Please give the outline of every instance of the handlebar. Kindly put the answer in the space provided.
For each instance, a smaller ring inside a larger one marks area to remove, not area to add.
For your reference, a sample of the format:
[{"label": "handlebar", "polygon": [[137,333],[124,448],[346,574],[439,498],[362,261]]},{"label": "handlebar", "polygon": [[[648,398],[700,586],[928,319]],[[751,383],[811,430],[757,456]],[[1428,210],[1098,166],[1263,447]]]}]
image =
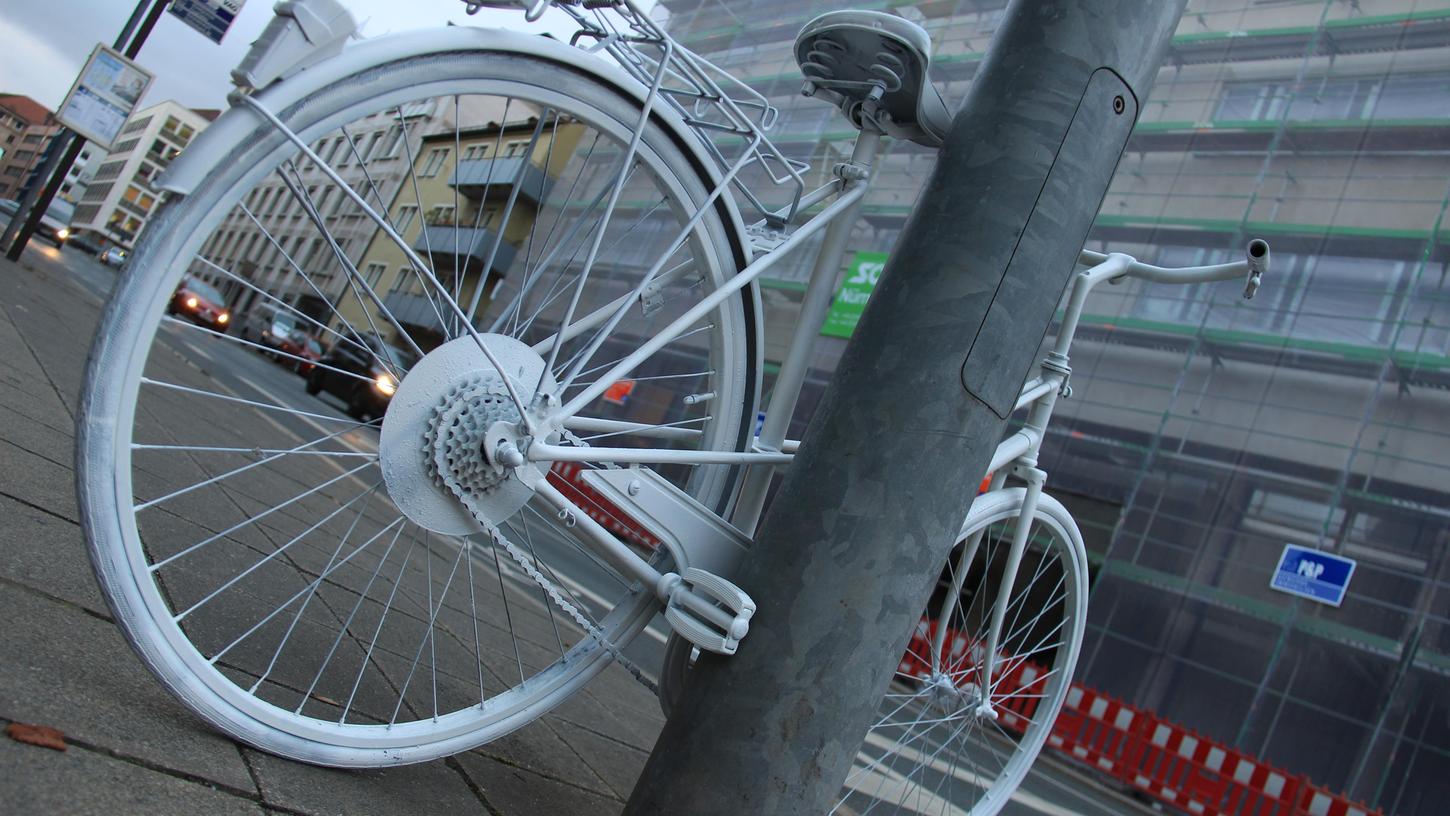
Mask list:
[{"label": "handlebar", "polygon": [[[1270,247],[1266,241],[1256,238],[1248,243],[1244,261],[1215,265],[1173,268],[1160,267],[1140,262],[1128,256],[1117,253],[1106,254],[1087,250],[1080,252],[1079,263],[1091,267],[1089,274],[1102,266],[1105,279],[1113,283],[1132,277],[1162,283],[1187,284],[1220,281],[1246,275],[1244,297],[1250,300],[1259,288],[1262,276],[1270,267]],[[1117,262],[1111,267],[1105,266],[1115,258]]]}]

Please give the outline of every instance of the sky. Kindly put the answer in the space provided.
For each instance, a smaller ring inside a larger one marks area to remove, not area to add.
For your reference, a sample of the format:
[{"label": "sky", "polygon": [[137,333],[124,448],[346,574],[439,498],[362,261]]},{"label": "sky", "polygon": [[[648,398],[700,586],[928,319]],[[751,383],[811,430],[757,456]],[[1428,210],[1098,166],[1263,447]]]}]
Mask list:
[{"label": "sky", "polygon": [[[137,0],[5,0],[0,6],[0,93],[22,93],[56,111],[97,41],[111,46],[135,6]],[[163,14],[136,60],[157,77],[138,107],[142,108],[170,99],[192,108],[225,108],[225,94],[231,89],[229,74],[272,16],[273,0],[246,0],[239,16],[219,46],[168,13]],[[495,26],[560,35],[573,30],[563,13],[551,10],[538,24],[526,24],[522,11],[484,9],[470,18],[461,0],[342,0],[359,22],[365,37],[448,24]]]}]

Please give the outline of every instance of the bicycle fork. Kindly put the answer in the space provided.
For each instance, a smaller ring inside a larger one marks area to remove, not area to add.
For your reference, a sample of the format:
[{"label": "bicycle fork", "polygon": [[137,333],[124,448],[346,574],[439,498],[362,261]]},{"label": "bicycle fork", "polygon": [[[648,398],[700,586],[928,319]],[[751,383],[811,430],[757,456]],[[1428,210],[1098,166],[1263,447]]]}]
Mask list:
[{"label": "bicycle fork", "polygon": [[1014,587],[1016,577],[1031,533],[1037,505],[1045,480],[1045,472],[1035,467],[1024,466],[1016,469],[1018,476],[1026,479],[1027,487],[1021,511],[1014,525],[1011,545],[1002,581],[994,604],[985,652],[979,668],[980,698],[976,711],[979,716],[996,719],[997,715],[991,704],[992,679],[996,669],[1003,625]]}]

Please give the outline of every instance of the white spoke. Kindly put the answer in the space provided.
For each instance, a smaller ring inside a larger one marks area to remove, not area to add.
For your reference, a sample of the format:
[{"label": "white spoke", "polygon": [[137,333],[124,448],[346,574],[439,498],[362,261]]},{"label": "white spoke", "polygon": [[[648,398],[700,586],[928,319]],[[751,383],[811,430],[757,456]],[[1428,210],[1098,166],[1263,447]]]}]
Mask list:
[{"label": "white spoke", "polygon": [[279,504],[265,510],[149,566],[150,571],[154,572],[179,558],[190,554],[214,542],[279,511],[340,481],[356,474],[373,464],[368,462],[292,497]]},{"label": "white spoke", "polygon": [[[367,542],[355,549],[344,558],[332,565],[306,586],[293,595],[275,610],[253,626],[228,645],[208,659],[209,663],[215,664],[223,656],[277,616],[295,601],[310,593],[336,571],[351,561],[352,558],[359,554],[379,536],[375,536]],[[392,523],[399,524],[404,520],[400,518]],[[391,523],[385,531],[393,526]]]},{"label": "white spoke", "polygon": [[[274,461],[286,456],[307,453],[312,446],[335,439],[354,429],[349,427],[304,443],[294,448],[276,451],[266,458],[234,469],[148,501],[133,506],[133,512],[139,512],[191,492],[220,482],[239,474]],[[250,453],[254,449],[247,449],[244,451]]]}]

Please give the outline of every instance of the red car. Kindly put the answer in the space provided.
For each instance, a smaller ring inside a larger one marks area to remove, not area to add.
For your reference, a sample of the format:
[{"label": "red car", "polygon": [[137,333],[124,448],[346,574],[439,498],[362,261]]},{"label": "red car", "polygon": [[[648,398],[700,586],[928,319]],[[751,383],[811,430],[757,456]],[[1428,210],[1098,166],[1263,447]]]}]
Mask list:
[{"label": "red car", "polygon": [[317,338],[300,331],[296,331],[277,342],[277,350],[282,353],[305,359],[297,360],[286,357],[281,357],[281,362],[291,366],[294,371],[304,377],[308,376],[315,367],[315,363],[322,357],[323,350]]},{"label": "red car", "polygon": [[225,332],[230,321],[230,315],[225,306],[225,299],[215,288],[201,280],[189,276],[184,278],[167,305],[167,314],[182,315],[193,322],[220,332]]}]

